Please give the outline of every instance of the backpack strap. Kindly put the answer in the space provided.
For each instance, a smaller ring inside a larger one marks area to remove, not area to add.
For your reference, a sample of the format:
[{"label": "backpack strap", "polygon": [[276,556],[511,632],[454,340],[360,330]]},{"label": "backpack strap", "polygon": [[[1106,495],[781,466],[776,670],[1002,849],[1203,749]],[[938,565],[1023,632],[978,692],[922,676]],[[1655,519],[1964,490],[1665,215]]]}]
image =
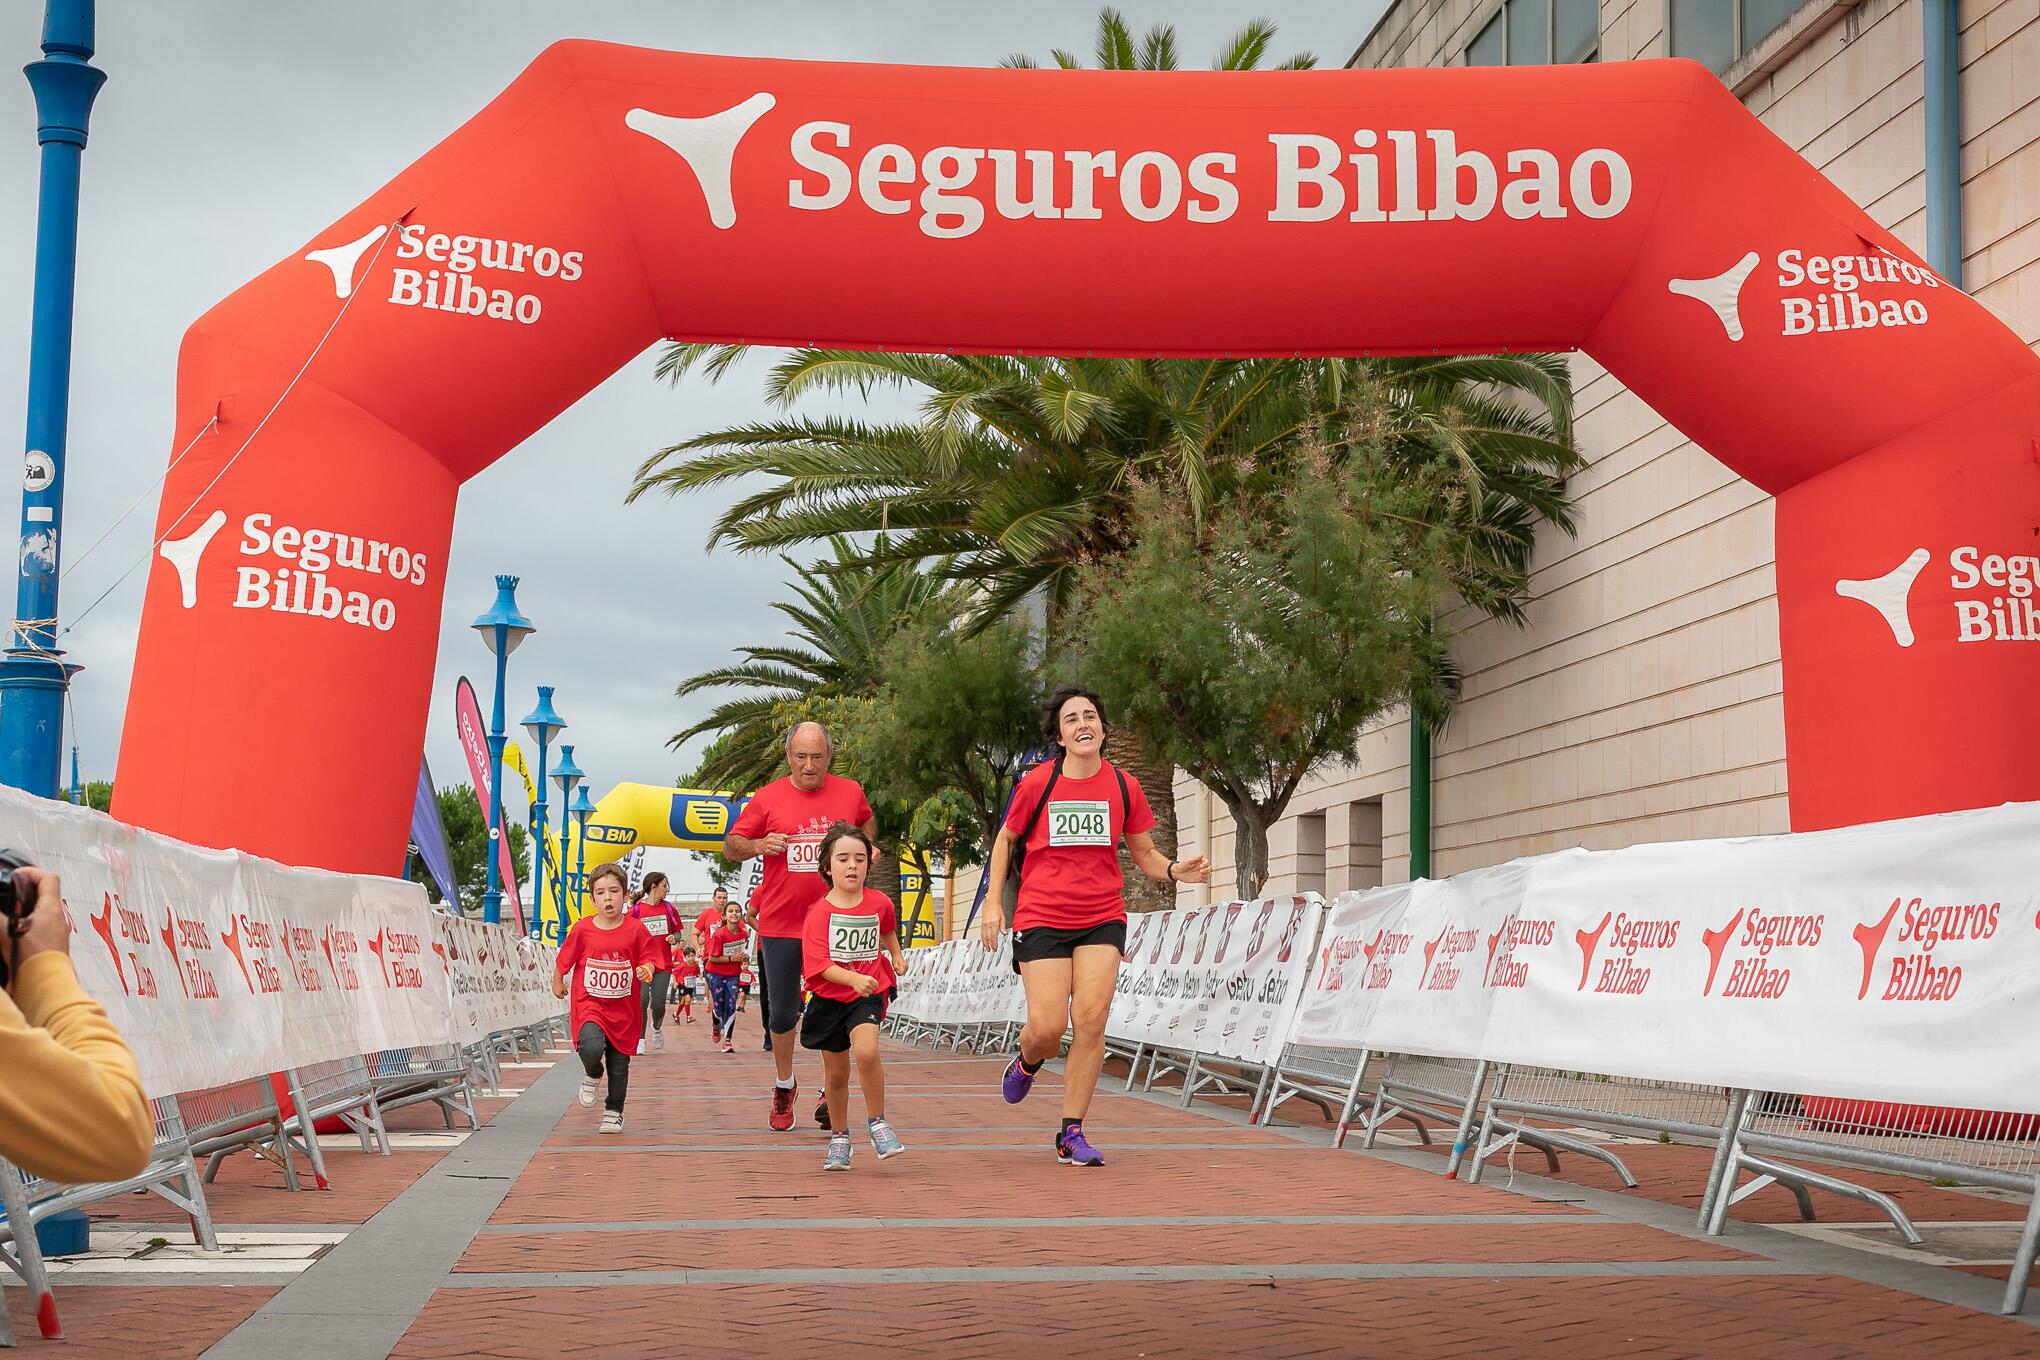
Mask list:
[{"label": "backpack strap", "polygon": [[1130,820],[1130,794],[1127,777],[1123,771],[1114,764],[1114,769],[1122,799],[1122,824]]},{"label": "backpack strap", "polygon": [[1042,794],[1018,839],[1018,848],[1023,852],[1044,811],[1050,795],[1062,771],[1063,755],[1059,752],[1056,756]]}]

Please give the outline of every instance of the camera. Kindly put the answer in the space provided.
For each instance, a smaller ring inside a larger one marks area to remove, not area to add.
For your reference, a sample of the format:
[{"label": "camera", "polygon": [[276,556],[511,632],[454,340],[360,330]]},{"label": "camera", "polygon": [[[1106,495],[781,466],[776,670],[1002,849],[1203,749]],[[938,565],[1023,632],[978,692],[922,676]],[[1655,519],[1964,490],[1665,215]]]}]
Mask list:
[{"label": "camera", "polygon": [[4,921],[5,950],[0,953],[0,989],[10,985],[15,953],[14,941],[25,932],[36,905],[36,889],[32,883],[17,884],[16,870],[32,867],[32,862],[18,851],[0,848],[0,921]]}]

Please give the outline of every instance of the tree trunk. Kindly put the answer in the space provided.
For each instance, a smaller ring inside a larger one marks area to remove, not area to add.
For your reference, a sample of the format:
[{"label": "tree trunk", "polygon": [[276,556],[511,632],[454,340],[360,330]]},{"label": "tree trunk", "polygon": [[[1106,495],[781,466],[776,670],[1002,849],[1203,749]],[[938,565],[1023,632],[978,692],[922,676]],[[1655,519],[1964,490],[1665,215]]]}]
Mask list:
[{"label": "tree trunk", "polygon": [[[1178,829],[1173,785],[1175,770],[1172,763],[1149,752],[1129,728],[1113,727],[1107,745],[1107,757],[1139,784],[1146,795],[1156,822],[1151,834],[1156,849],[1171,859],[1178,858]],[[1135,912],[1171,909],[1176,903],[1176,886],[1146,877],[1133,863],[1122,846],[1120,857],[1129,910]]]},{"label": "tree trunk", "polygon": [[1269,822],[1262,809],[1247,801],[1237,802],[1221,794],[1229,810],[1234,826],[1235,897],[1251,901],[1258,897],[1268,878],[1269,862],[1268,830]]},{"label": "tree trunk", "polygon": [[900,896],[900,846],[887,847],[881,843],[881,849],[867,876],[867,887],[884,893],[898,905]]}]

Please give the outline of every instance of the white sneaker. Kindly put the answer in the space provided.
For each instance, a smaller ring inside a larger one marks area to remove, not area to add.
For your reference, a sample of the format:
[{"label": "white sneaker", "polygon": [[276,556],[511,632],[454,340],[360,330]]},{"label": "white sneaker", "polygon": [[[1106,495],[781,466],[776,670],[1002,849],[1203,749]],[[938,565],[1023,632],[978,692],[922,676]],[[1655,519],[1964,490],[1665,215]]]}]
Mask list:
[{"label": "white sneaker", "polygon": [[636,1049],[636,1056],[642,1056],[646,1055],[647,1051],[646,1041],[641,1037]]},{"label": "white sneaker", "polygon": [[615,1111],[604,1111],[597,1133],[609,1135],[620,1135],[624,1130],[624,1122],[622,1113]]},{"label": "white sneaker", "polygon": [[597,1102],[599,1091],[599,1085],[597,1080],[592,1078],[584,1078],[580,1085],[577,1097],[579,1105],[585,1108],[593,1108]]},{"label": "white sneaker", "polygon": [[660,1028],[655,1027],[652,1031],[650,1040],[652,1051],[658,1051],[663,1050],[664,1046],[663,1032]]}]

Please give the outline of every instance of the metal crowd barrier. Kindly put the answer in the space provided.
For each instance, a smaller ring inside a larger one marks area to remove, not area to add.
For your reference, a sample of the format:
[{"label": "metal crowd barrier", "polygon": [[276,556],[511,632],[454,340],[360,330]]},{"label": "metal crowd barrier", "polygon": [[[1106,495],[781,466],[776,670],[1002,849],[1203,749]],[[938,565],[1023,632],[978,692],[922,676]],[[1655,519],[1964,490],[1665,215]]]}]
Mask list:
[{"label": "metal crowd barrier", "polygon": [[[46,1339],[61,1339],[62,1329],[35,1233],[30,1231],[12,1240],[13,1251],[0,1244],[0,1262],[17,1275],[29,1291],[40,1334]],[[7,1225],[31,1222],[24,1174],[8,1162],[0,1159],[0,1213],[4,1213]],[[13,1347],[16,1343],[3,1291],[0,1291],[0,1347]]]},{"label": "metal crowd barrier", "polygon": [[[1729,1207],[1772,1182],[1793,1184],[1807,1218],[1812,1216],[1805,1185],[1878,1207],[1910,1245],[1922,1239],[1906,1214],[1889,1196],[1842,1178],[1808,1170],[1789,1158],[1939,1181],[2004,1189],[2028,1195],[2029,1206],[2000,1311],[2008,1315],[2020,1312],[2040,1244],[2040,1116],[1953,1110],[1738,1090],[1731,1101],[1730,1132],[1716,1161],[1724,1165],[1719,1188],[1702,1220],[1707,1233],[1720,1234]],[[1730,1189],[1745,1169],[1754,1177],[1738,1189]]]},{"label": "metal crowd barrier", "polygon": [[288,1190],[299,1189],[289,1142],[284,1133],[284,1118],[269,1076],[263,1076],[177,1096],[177,1104],[184,1121],[193,1159],[206,1158],[203,1181],[211,1185],[224,1158],[243,1147],[282,1169]]},{"label": "metal crowd barrier", "polygon": [[453,1116],[457,1111],[467,1119],[470,1129],[479,1128],[472,1097],[472,1073],[468,1056],[459,1044],[449,1044],[385,1050],[371,1056],[368,1061],[379,1107],[384,1114],[427,1101],[438,1104],[448,1129],[454,1128]]},{"label": "metal crowd barrier", "polygon": [[313,1167],[315,1182],[320,1189],[330,1189],[316,1127],[320,1121],[337,1118],[356,1134],[363,1152],[391,1153],[373,1081],[363,1057],[352,1056],[288,1071],[286,1078],[294,1111],[284,1123],[285,1142],[303,1152]]},{"label": "metal crowd barrier", "polygon": [[26,1249],[19,1244],[24,1228],[31,1237],[34,1224],[54,1214],[136,1190],[153,1191],[184,1212],[191,1223],[195,1241],[207,1250],[217,1250],[217,1240],[203,1191],[203,1180],[194,1161],[189,1135],[176,1096],[151,1101],[156,1131],[149,1159],[140,1174],[120,1181],[70,1185],[49,1181],[9,1166],[6,1175],[14,1180],[24,1206],[19,1216],[10,1210],[6,1224],[0,1226],[0,1249],[12,1242],[16,1244],[10,1268]]},{"label": "metal crowd barrier", "polygon": [[1185,1072],[1178,1105],[1186,1108],[1200,1091],[1221,1095],[1250,1094],[1249,1118],[1250,1123],[1269,1085],[1272,1069],[1267,1065],[1232,1059],[1218,1059],[1234,1066],[1235,1070],[1230,1072],[1214,1069],[1205,1055],[1193,1052],[1190,1063]]},{"label": "metal crowd barrier", "polygon": [[[1293,1097],[1317,1105],[1335,1126],[1333,1148],[1342,1147],[1357,1112],[1374,1110],[1387,1057],[1371,1051],[1287,1043],[1273,1068],[1268,1088],[1256,1114],[1256,1122],[1264,1126],[1271,1122],[1277,1107]],[[1419,1115],[1398,1110],[1395,1116],[1412,1124],[1421,1143],[1431,1142],[1427,1127]]]}]

